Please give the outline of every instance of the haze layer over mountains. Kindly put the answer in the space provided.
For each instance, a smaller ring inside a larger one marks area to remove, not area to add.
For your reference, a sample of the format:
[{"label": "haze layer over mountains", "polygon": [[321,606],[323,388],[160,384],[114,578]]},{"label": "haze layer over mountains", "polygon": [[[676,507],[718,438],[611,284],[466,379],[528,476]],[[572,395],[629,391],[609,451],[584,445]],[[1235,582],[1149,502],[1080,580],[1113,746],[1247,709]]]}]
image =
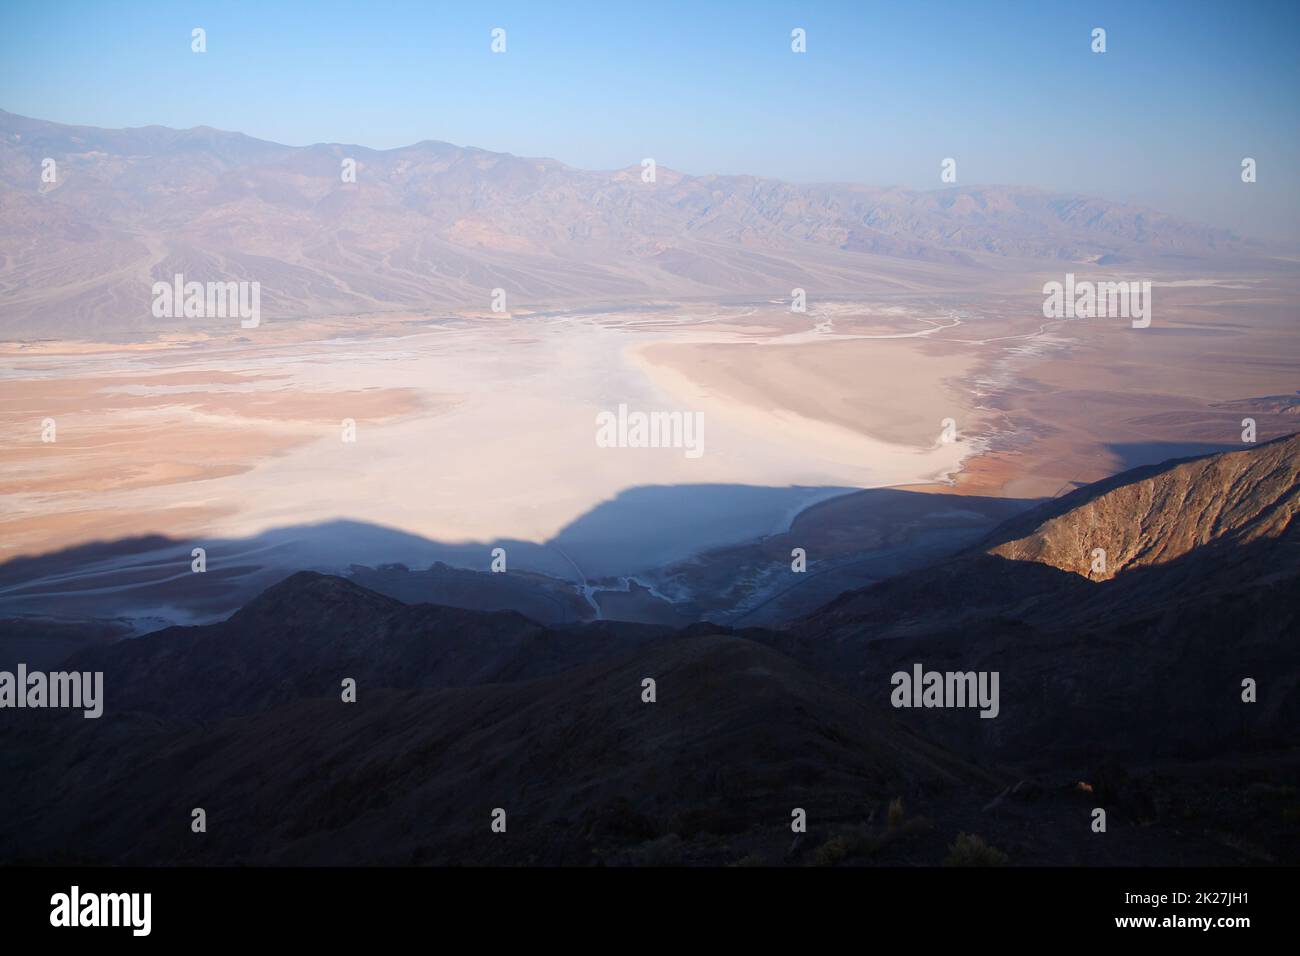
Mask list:
[{"label": "haze layer over mountains", "polygon": [[[56,124],[0,111],[0,291],[4,303],[0,334],[11,338],[116,337],[166,328],[150,314],[150,285],[178,274],[201,281],[259,281],[268,318],[413,309],[487,309],[493,288],[506,289],[511,306],[690,297],[789,296],[793,287],[837,293],[950,287],[983,270],[1076,263],[1115,264],[1135,259],[1170,264],[1257,255],[1263,248],[1223,230],[1197,225],[1147,209],[1096,199],[1003,186],[958,186],[924,192],[839,184],[800,185],[749,176],[688,176],[670,169],[671,157],[658,157],[653,183],[644,181],[643,157],[630,157],[627,169],[601,172],[433,141],[385,151],[336,144],[290,147],[210,128],[109,130]],[[45,159],[56,161],[56,181],[41,179]],[[355,182],[343,181],[346,160],[355,160]]]}]

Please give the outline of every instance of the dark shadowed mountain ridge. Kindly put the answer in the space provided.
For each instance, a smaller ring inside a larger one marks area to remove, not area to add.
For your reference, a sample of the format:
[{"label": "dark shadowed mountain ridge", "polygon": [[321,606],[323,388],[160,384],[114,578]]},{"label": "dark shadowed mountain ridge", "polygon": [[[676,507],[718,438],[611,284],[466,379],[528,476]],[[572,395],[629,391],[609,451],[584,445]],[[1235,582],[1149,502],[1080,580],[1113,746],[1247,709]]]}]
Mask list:
[{"label": "dark shadowed mountain ridge", "polygon": [[[1278,570],[1286,571],[1298,534],[1295,518],[1300,506],[1300,435],[1291,435],[1245,450],[1171,461],[1126,471],[1030,509],[1004,522],[977,546],[935,566],[844,595],[792,628],[801,631],[838,633],[856,622],[907,620],[922,628],[925,620],[938,620],[956,604],[989,612],[1022,603],[1041,588],[1067,590],[1080,595],[1096,592],[1065,581],[1051,571],[1068,573],[1087,581],[1124,581],[1126,571],[1163,565],[1185,558],[1182,568],[1197,568],[1205,580],[1194,583],[1198,590],[1226,583],[1235,548],[1257,560],[1276,549],[1284,556]],[[931,586],[935,589],[932,601],[899,600],[900,595],[919,593]],[[1020,567],[1028,561],[1043,566],[1041,571]],[[1104,572],[1098,562],[1097,549],[1105,552]],[[1260,579],[1268,577],[1265,567],[1256,566]],[[1060,616],[1069,609],[1055,608],[1049,613]],[[1208,549],[1216,560],[1206,561]]]},{"label": "dark shadowed mountain ridge", "polygon": [[[272,587],[222,623],[193,627],[175,627],[75,656],[68,665],[84,670],[103,670],[122,708],[169,716],[212,717],[260,709],[288,699],[338,695],[342,678],[352,678],[361,686],[412,689],[428,689],[530,679],[627,651],[650,639],[672,633],[665,629],[632,625],[586,624],[555,631],[512,611],[484,612],[427,604],[406,604],[333,576],[301,571]],[[158,688],[192,688],[177,697]]]},{"label": "dark shadowed mountain ridge", "polygon": [[[0,860],[112,863],[784,863],[833,865],[840,862],[939,863],[958,832],[978,832],[1021,863],[1294,862],[1300,849],[1300,823],[1288,815],[1300,777],[1300,679],[1293,644],[1300,625],[1300,560],[1294,516],[1298,437],[1255,448],[1134,470],[1010,520],[982,545],[952,559],[848,594],[784,632],[698,625],[682,630],[607,623],[547,628],[520,615],[403,603],[335,577],[295,573],[218,625],[172,629],[79,651],[64,667],[104,672],[105,714],[96,721],[66,710],[7,711],[0,725],[0,775],[23,785],[0,789]],[[892,673],[925,670],[999,673],[999,715],[987,720],[970,708],[891,708]],[[1068,565],[1066,541],[1095,546],[1097,532],[1120,541],[1121,570],[1095,580]],[[1113,839],[1098,841],[1087,825],[1091,807],[1108,807]],[[812,824],[807,838],[791,837],[791,808],[804,808]],[[188,830],[192,807],[206,808],[210,831],[200,840]],[[509,839],[488,830],[491,811],[509,812]],[[342,700],[343,679],[356,680],[356,703]]]},{"label": "dark shadowed mountain ridge", "polygon": [[[913,712],[914,725],[956,746],[1020,758],[1100,760],[1104,756],[1189,755],[1294,743],[1300,720],[1300,669],[1295,666],[1294,637],[1300,627],[1300,436],[1293,435],[1254,448],[1135,469],[1013,517],[978,547],[926,569],[843,595],[776,638],[777,645],[818,670],[854,676],[849,681],[882,694],[891,674],[919,662],[936,669],[997,670],[1001,675],[1005,713],[998,720],[970,723],[947,711]],[[1244,679],[1257,680],[1261,691],[1255,704],[1241,700]],[[1093,570],[1098,549],[1106,552],[1105,572]]]}]

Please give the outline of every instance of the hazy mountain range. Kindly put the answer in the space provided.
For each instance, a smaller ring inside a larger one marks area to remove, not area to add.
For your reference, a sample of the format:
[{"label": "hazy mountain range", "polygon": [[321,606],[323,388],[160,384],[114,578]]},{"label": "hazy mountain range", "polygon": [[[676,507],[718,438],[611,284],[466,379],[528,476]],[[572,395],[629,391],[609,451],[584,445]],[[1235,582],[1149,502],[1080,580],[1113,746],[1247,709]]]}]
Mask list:
[{"label": "hazy mountain range", "polygon": [[[492,288],[506,289],[509,305],[745,295],[786,297],[795,286],[826,293],[948,287],[979,269],[1143,261],[1180,263],[1254,255],[1263,248],[1229,233],[1126,204],[1006,186],[955,186],[923,192],[842,184],[801,185],[750,176],[688,176],[659,164],[654,183],[643,182],[640,156],[625,169],[603,172],[432,141],[384,151],[334,144],[291,147],[205,127],[179,131],[158,126],[118,130],[57,124],[0,112],[0,334],[21,338],[155,331],[168,324],[150,316],[151,283],[181,273],[189,279],[260,281],[263,315],[273,318],[400,309],[488,309]],[[356,182],[343,182],[344,160],[356,161]],[[54,182],[42,180],[45,159],[54,159]]]},{"label": "hazy mountain range", "polygon": [[[1255,448],[1136,469],[1014,516],[979,544],[937,564],[849,593],[786,629],[671,628],[608,622],[549,628],[518,614],[405,604],[342,579],[308,572],[287,577],[223,623],[166,630],[113,644],[90,632],[65,668],[104,671],[105,715],[94,722],[66,712],[17,710],[0,727],[0,775],[23,785],[0,789],[0,859],[106,863],[942,863],[960,832],[977,833],[1017,864],[1294,863],[1300,857],[1299,772],[1300,681],[1293,651],[1300,616],[1300,435]],[[971,710],[892,710],[890,674],[920,664],[931,670],[998,670],[1002,710],[990,721]],[[210,830],[200,838],[188,829],[192,807],[206,808]],[[509,812],[508,834],[491,834],[488,815],[498,806]],[[808,810],[809,834],[791,837],[791,808]],[[1108,833],[1090,831],[1092,807],[1108,809]],[[343,677],[357,680],[358,703],[339,701]],[[1243,679],[1258,682],[1258,702],[1242,702]],[[644,677],[657,680],[656,703],[641,700]],[[1105,572],[1079,557],[1108,550]]]}]

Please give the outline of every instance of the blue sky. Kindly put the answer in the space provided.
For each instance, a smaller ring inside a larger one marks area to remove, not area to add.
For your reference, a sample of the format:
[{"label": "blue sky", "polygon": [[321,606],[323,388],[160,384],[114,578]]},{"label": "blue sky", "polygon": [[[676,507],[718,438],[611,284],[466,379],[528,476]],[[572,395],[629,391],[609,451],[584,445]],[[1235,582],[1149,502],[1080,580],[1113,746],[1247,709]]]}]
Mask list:
[{"label": "blue sky", "polygon": [[[818,3],[712,2],[597,3],[279,2],[5,2],[0,8],[0,108],[43,119],[107,127],[211,125],[290,144],[335,141],[385,148],[430,138],[559,160],[588,169],[632,165],[645,156],[690,173],[754,173],[805,182],[831,180],[937,188],[941,158],[956,157],[959,184],[1012,183],[1132,199],[1250,234],[1300,239],[1300,2],[1016,2],[1012,0]],[[1244,155],[1257,159],[1259,182],[1245,187],[1238,172]],[[495,56],[489,48],[492,27],[507,29],[507,53]],[[790,29],[807,29],[808,53],[790,52]],[[208,53],[190,52],[190,30],[207,29]],[[1107,53],[1090,52],[1090,32],[1107,29]]]}]

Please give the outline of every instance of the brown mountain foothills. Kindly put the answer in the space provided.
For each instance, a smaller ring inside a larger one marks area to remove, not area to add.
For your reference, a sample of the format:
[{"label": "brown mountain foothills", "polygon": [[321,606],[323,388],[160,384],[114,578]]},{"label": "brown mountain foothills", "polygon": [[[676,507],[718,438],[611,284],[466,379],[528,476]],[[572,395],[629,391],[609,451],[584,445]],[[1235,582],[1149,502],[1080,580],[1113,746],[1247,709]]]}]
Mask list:
[{"label": "brown mountain foothills", "polygon": [[[1,728],[0,861],[112,863],[678,864],[933,865],[966,859],[952,851],[960,833],[976,834],[1013,864],[1123,865],[1300,862],[1299,676],[1294,643],[1300,621],[1300,536],[1295,522],[1300,435],[1255,448],[1136,469],[1019,515],[960,555],[843,596],[785,630],[597,624],[547,628],[520,615],[401,603],[342,579],[306,572],[287,577],[224,622],[109,643],[97,632],[62,668],[104,672],[105,714],[96,721],[62,710],[4,711]],[[1002,709],[994,720],[968,710],[892,710],[889,675],[917,663],[934,670],[999,671]],[[1113,555],[1106,574],[1092,578],[1078,551],[1099,546]],[[1108,809],[1108,833],[1090,831],[1091,809]],[[207,810],[207,833],[190,832],[191,809]],[[793,809],[807,810],[809,832],[791,833]],[[340,683],[356,679],[357,702],[340,702]],[[490,831],[494,807],[507,811],[507,832]],[[1258,702],[1242,702],[1243,679],[1257,681]],[[644,679],[656,680],[656,701],[642,700]]]},{"label": "brown mountain foothills", "polygon": [[[1004,186],[957,187],[930,192],[836,184],[800,185],[750,176],[689,176],[659,165],[654,183],[642,182],[640,164],[607,173],[578,170],[549,159],[533,159],[428,141],[385,151],[335,144],[289,147],[211,128],[110,130],[49,123],[0,111],[0,335],[23,339],[59,336],[114,338],[163,328],[150,312],[152,283],[180,273],[199,281],[259,281],[262,311],[270,319],[414,309],[487,309],[492,288],[508,289],[513,304],[589,305],[593,300],[644,301],[648,298],[788,295],[794,286],[844,293],[950,287],[990,270],[1047,262],[1113,264],[1139,258],[1187,265],[1210,255],[1220,262],[1259,255],[1264,248],[1219,229],[1195,225],[1146,208]],[[56,162],[56,181],[42,181],[42,160]],[[342,163],[356,161],[356,182],[343,182]]]}]

